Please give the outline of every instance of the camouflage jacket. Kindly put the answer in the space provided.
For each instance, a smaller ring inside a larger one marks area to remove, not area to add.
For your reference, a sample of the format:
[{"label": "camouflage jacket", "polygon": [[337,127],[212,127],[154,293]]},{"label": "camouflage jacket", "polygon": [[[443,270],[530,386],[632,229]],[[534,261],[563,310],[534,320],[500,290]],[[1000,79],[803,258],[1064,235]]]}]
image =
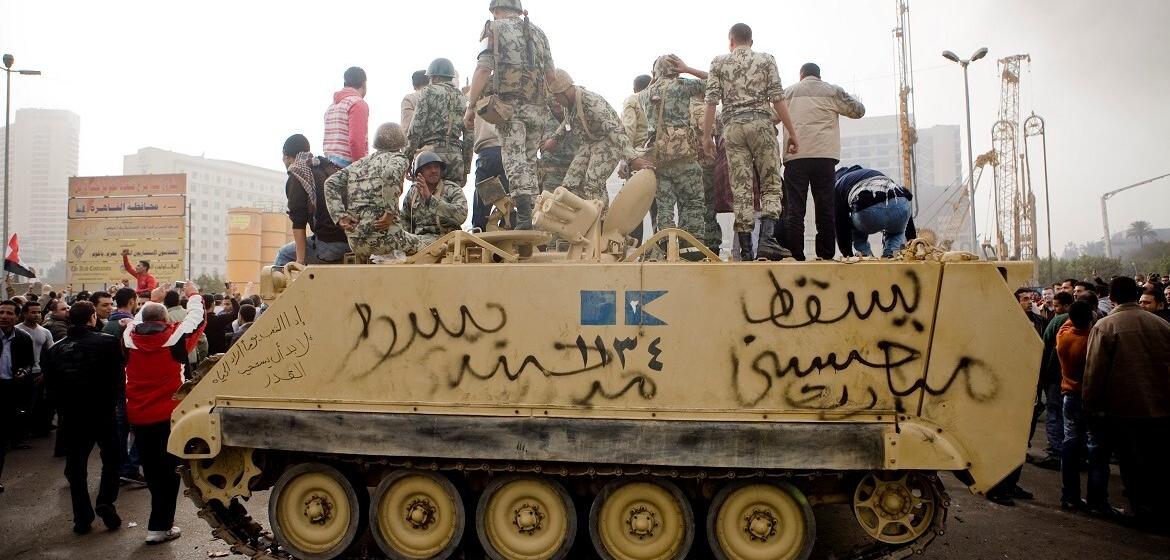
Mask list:
[{"label": "camouflage jacket", "polygon": [[490,69],[495,74],[489,82],[486,94],[498,94],[507,98],[519,98],[531,103],[543,102],[547,95],[545,80],[546,73],[555,68],[547,37],[544,32],[525,17],[516,16],[486,22],[483,38],[488,41],[478,58],[478,67]]},{"label": "camouflage jacket", "polygon": [[646,117],[648,134],[656,132],[658,124],[660,110],[664,127],[686,127],[691,125],[690,107],[692,98],[703,93],[705,88],[704,82],[700,80],[680,78],[669,78],[652,83],[646,90],[648,104],[646,108]]},{"label": "camouflage jacket", "polygon": [[470,161],[474,138],[464,132],[463,115],[467,105],[467,98],[451,83],[438,83],[426,86],[420,92],[415,113],[407,137],[412,152],[428,146],[434,147],[445,146],[463,152],[465,161]]},{"label": "camouflage jacket", "polygon": [[580,86],[576,86],[576,94],[573,106],[565,108],[566,118],[559,126],[554,136],[559,142],[563,140],[565,134],[571,130],[577,134],[580,140],[589,143],[604,141],[611,143],[620,154],[623,160],[633,159],[636,155],[629,138],[616,112],[603,97]]},{"label": "camouflage jacket", "polygon": [[729,54],[718,56],[713,60],[706,86],[706,102],[713,105],[723,103],[722,117],[723,123],[744,121],[761,116],[770,117],[773,113],[772,103],[783,99],[783,89],[774,57],[770,54],[753,52],[749,47],[738,47]]},{"label": "camouflage jacket", "polygon": [[[542,168],[559,169],[567,169],[575,156],[579,141],[575,131],[569,130],[559,137],[557,148],[547,153],[542,150],[540,156],[540,163]],[[550,115],[544,131],[544,138],[555,137],[562,122]]]},{"label": "camouflage jacket", "polygon": [[402,210],[399,223],[407,232],[419,235],[428,235],[441,236],[461,228],[468,215],[468,203],[463,191],[456,182],[442,181],[438,188],[438,193],[425,200],[418,195],[415,185],[411,187],[402,203]]},{"label": "camouflage jacket", "polygon": [[645,108],[645,97],[643,92],[633,94],[625,100],[621,116],[623,125],[633,147],[637,148],[645,145],[647,141],[647,120]]},{"label": "camouflage jacket", "polygon": [[344,216],[349,216],[359,222],[376,221],[387,211],[396,213],[404,177],[410,165],[409,159],[400,151],[377,150],[335,173],[325,181],[325,198],[331,218],[337,223]]}]

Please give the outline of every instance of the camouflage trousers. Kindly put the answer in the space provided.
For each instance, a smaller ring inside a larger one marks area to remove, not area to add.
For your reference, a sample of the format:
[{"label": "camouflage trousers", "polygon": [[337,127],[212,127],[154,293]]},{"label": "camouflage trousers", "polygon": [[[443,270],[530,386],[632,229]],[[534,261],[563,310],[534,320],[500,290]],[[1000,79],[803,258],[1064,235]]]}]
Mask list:
[{"label": "camouflage trousers", "polygon": [[583,192],[584,198],[602,201],[607,208],[609,201],[607,186],[607,181],[615,170],[621,157],[621,152],[618,146],[606,140],[602,140],[594,142],[585,142],[583,138],[565,175],[563,183],[566,188],[575,193]]},{"label": "camouflage trousers", "polygon": [[432,148],[434,152],[446,165],[442,179],[452,181],[456,183],[461,187],[466,186],[468,172],[461,150],[455,147],[443,146],[436,146]]},{"label": "camouflage trousers", "polygon": [[782,187],[780,171],[780,150],[775,127],[768,118],[764,117],[745,122],[729,122],[723,127],[735,216],[734,231],[738,233],[750,232],[754,229],[753,184],[753,171],[759,175],[761,200],[761,218],[778,219],[781,211],[782,199]]},{"label": "camouflage trousers", "polygon": [[508,178],[512,196],[535,196],[539,191],[538,177],[533,163],[537,161],[537,153],[544,136],[544,130],[549,118],[549,111],[546,105],[514,101],[513,105],[514,113],[512,119],[497,125],[505,174]]},{"label": "camouflage trousers", "polygon": [[387,231],[378,231],[374,229],[375,219],[365,218],[360,221],[353,232],[347,233],[351,249],[363,263],[372,255],[388,255],[398,250],[408,255],[413,255],[429,243],[423,237],[407,232],[398,224],[392,224]]},{"label": "camouflage trousers", "polygon": [[[564,186],[564,180],[568,170],[568,167],[555,166],[542,164],[540,171],[540,183],[542,191],[549,192],[554,191],[557,187]],[[584,192],[579,188],[575,190],[569,189],[575,194],[580,197],[584,198]]]},{"label": "camouflage trousers", "polygon": [[714,193],[715,189],[714,180],[715,169],[713,164],[705,165],[701,164],[703,179],[703,201],[704,207],[703,216],[704,234],[700,239],[709,247],[718,247],[722,244],[723,238],[722,230],[716,218],[714,203]]},{"label": "camouflage trousers", "polygon": [[674,162],[658,168],[656,172],[658,183],[656,196],[657,212],[655,218],[656,230],[676,227],[674,217],[676,205],[678,210],[678,227],[690,233],[700,240],[705,240],[704,209],[704,189],[702,168],[692,159]]}]

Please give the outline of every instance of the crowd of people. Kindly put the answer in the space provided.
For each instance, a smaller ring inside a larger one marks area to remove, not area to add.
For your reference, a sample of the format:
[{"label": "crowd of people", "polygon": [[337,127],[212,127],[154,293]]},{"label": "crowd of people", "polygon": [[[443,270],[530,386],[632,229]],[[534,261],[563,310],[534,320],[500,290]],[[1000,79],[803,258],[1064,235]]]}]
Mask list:
[{"label": "crowd of people", "polygon": [[[1045,456],[1033,460],[1038,467],[1061,471],[1061,508],[1118,518],[1124,514],[1110,503],[1108,488],[1111,459],[1116,458],[1133,520],[1155,529],[1170,530],[1170,488],[1160,476],[1170,456],[1164,443],[1170,436],[1170,315],[1166,313],[1170,292],[1170,277],[1154,274],[1147,277],[1117,277],[1108,282],[1096,277],[1093,282],[1069,279],[1042,290],[1022,288],[1015,292],[1018,302],[1044,344],[1030,439],[1042,415],[1045,423]],[[987,494],[990,500],[1011,506],[1015,499],[1031,499],[1031,494],[1019,487],[1020,470]],[[1087,469],[1087,483],[1082,499],[1081,472]]]},{"label": "crowd of people", "polygon": [[[98,518],[110,531],[122,526],[115,504],[121,484],[146,485],[152,498],[146,543],[162,543],[182,534],[173,524],[179,487],[178,460],[166,450],[171,414],[177,403],[172,397],[203,359],[226,351],[243,337],[264,306],[258,296],[241,299],[230,294],[202,294],[191,281],[162,285],[149,273],[149,262],[142,261],[135,274],[136,288],[122,287],[112,292],[57,293],[33,284],[29,292],[0,301],[0,493],[3,489],[4,461],[9,450],[28,450],[27,439],[48,437],[55,431],[54,456],[64,458],[73,511],[73,532],[86,534]],[[91,502],[87,477],[89,458],[95,446],[100,449],[101,473],[97,498]]]},{"label": "crowd of people", "polygon": [[[366,71],[349,67],[326,112],[321,152],[314,156],[308,136],[298,133],[285,140],[282,157],[289,174],[286,190],[295,239],[278,254],[274,265],[340,262],[347,252],[366,263],[372,255],[411,254],[443,235],[461,228],[471,213],[471,228],[531,229],[536,194],[563,187],[579,198],[610,204],[607,183],[616,170],[621,178],[648,167],[654,169],[658,187],[650,216],[654,229],[680,227],[718,254],[725,238],[716,213],[734,213],[733,251],[739,260],[805,258],[804,221],[810,191],[816,216],[816,259],[873,255],[868,239],[875,232],[885,235],[881,256],[892,257],[915,232],[909,213],[911,193],[880,172],[855,166],[840,169],[840,117],[864,117],[865,106],[838,86],[823,81],[817,63],[802,65],[798,82],[784,89],[774,57],[753,50],[753,30],[741,22],[728,32],[728,54],[715,57],[708,70],[694,68],[675,55],[665,54],[651,62],[651,73],[634,79],[634,92],[619,110],[554,65],[549,39],[517,0],[491,0],[471,83],[460,90],[454,63],[442,57],[411,76],[412,90],[402,100],[400,122],[378,126],[370,153]],[[462,191],[473,171],[476,190],[470,202]],[[498,185],[503,197],[484,186]],[[641,244],[641,228],[632,235]]]}]

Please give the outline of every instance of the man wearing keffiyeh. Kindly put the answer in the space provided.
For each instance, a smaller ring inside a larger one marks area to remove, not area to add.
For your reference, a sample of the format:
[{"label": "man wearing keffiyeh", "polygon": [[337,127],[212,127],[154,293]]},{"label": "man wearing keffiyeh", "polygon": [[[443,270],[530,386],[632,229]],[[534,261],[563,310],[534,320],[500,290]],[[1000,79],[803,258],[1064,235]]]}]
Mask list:
[{"label": "man wearing keffiyeh", "polygon": [[[306,137],[299,133],[287,138],[283,148],[283,160],[289,175],[286,185],[289,218],[292,222],[294,241],[278,251],[273,266],[283,266],[293,261],[305,264],[339,263],[350,249],[344,231],[330,218],[324,198],[324,182],[340,168],[328,160],[310,153],[310,144]],[[307,235],[307,229],[311,225],[312,236]]]}]

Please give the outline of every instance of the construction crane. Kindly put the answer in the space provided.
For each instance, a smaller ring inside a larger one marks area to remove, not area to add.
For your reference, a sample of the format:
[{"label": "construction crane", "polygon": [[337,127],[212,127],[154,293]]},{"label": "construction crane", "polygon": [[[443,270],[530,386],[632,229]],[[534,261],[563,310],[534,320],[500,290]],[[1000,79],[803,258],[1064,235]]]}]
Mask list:
[{"label": "construction crane", "polygon": [[[904,187],[912,191],[917,189],[914,147],[917,141],[917,135],[914,119],[913,80],[913,65],[909,20],[909,9],[908,0],[896,0],[897,16],[897,26],[893,30],[895,52],[898,80],[898,111],[900,147],[901,179]],[[916,196],[913,201],[917,215],[918,205],[918,197]]]},{"label": "construction crane", "polygon": [[1157,181],[1164,178],[1170,177],[1170,173],[1168,173],[1114,190],[1106,193],[1101,197],[1101,205],[1104,231],[1105,251],[1107,258],[1113,258],[1111,236],[1108,218],[1107,201],[1116,195],[1122,192]]},{"label": "construction crane", "polygon": [[971,228],[967,223],[969,217],[970,196],[977,188],[986,165],[998,165],[997,152],[991,150],[975,158],[974,173],[964,181],[954,183],[944,191],[938,202],[921,212],[925,219],[919,221],[926,227],[919,228],[920,238],[924,231],[930,231],[933,227],[937,245],[945,250],[964,250],[977,253],[980,247],[971,247],[969,241],[960,238]]},{"label": "construction crane", "polygon": [[992,132],[993,149],[997,154],[998,163],[995,167],[996,201],[996,255],[1012,260],[1033,260],[1036,255],[1034,228],[1034,198],[1029,191],[1027,183],[1021,171],[1018,143],[1020,123],[1019,109],[1020,68],[1023,62],[1030,62],[1030,55],[1024,54],[1011,56],[998,60],[1001,76],[1001,94],[999,120],[993,125]]}]

